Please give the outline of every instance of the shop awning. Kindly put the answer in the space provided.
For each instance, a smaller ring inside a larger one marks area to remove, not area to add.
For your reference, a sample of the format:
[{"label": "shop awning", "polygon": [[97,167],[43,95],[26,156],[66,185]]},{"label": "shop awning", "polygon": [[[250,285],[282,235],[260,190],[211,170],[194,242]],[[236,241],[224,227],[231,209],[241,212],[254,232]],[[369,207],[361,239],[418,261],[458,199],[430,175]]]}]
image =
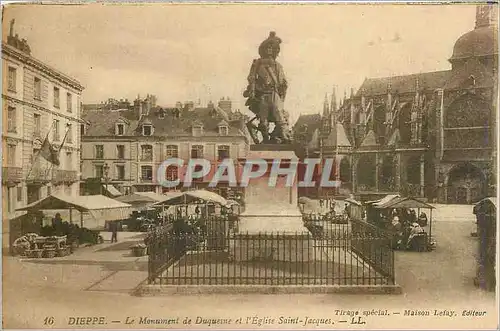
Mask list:
[{"label": "shop awning", "polygon": [[111,197],[117,197],[122,195],[122,193],[112,185],[108,184],[109,185],[103,185],[103,189],[107,191]]},{"label": "shop awning", "polygon": [[432,209],[436,208],[431,205],[417,199],[408,197],[404,198],[400,197],[395,197],[390,200],[386,201],[382,203],[380,202],[374,204],[373,206],[378,209],[384,209],[388,208],[392,209],[407,208],[413,208]]},{"label": "shop awning", "polygon": [[127,219],[131,213],[131,205],[117,201],[102,195],[77,196],[76,197],[55,193],[21,208],[15,209],[19,211],[28,211],[33,212],[41,210],[56,210],[73,209],[78,211],[81,213],[89,213],[93,218],[93,223],[86,222],[85,227],[90,228],[99,228],[104,227],[105,221],[110,221]]},{"label": "shop awning", "polygon": [[125,195],[115,198],[115,200],[133,205],[137,209],[143,209],[156,203],[164,201],[180,194],[180,193],[159,194],[155,192],[136,192],[132,194]]},{"label": "shop awning", "polygon": [[164,201],[153,204],[156,206],[167,205],[179,205],[190,204],[200,200],[207,202],[214,202],[224,206],[228,205],[228,201],[221,196],[215,193],[205,190],[195,190],[191,191],[187,191],[179,194],[176,194],[170,198]]},{"label": "shop awning", "polygon": [[370,204],[374,206],[374,207],[382,205],[394,199],[395,198],[400,197],[400,196],[396,194],[397,195],[388,195],[381,199],[377,200],[369,201],[365,202],[365,204]]},{"label": "shop awning", "polygon": [[344,202],[347,202],[354,205],[361,206],[362,206],[362,203],[352,198],[348,198],[344,200],[346,201]]}]

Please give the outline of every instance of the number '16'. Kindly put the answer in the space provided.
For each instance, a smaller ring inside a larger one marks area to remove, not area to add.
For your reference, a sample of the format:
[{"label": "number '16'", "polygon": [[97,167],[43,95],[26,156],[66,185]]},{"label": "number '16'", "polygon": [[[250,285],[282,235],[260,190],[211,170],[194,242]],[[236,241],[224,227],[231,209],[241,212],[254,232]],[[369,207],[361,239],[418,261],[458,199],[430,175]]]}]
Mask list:
[{"label": "number '16'", "polygon": [[53,325],[54,323],[54,317],[45,317],[44,321],[44,325]]}]

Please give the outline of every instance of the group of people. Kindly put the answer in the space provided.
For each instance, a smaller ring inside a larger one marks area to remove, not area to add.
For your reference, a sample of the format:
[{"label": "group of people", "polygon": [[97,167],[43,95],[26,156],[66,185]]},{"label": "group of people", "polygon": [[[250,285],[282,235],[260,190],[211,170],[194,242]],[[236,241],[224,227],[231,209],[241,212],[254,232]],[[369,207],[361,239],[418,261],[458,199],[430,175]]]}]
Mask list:
[{"label": "group of people", "polygon": [[[412,209],[396,209],[392,211],[392,218],[389,228],[395,233],[393,245],[398,249],[415,250],[420,250],[422,243],[417,240],[420,238],[425,238],[426,232],[423,227],[423,226],[427,225],[427,218],[426,214],[422,212],[417,219],[416,212]],[[424,244],[425,246],[425,239]]]}]

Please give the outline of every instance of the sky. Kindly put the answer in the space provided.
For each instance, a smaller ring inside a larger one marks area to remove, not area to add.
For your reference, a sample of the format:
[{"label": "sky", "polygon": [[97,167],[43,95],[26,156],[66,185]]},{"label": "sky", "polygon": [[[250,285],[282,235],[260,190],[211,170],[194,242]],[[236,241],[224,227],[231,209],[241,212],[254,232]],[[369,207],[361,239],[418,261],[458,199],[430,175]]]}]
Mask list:
[{"label": "sky", "polygon": [[464,33],[474,28],[475,5],[369,5],[321,4],[309,5],[287,4],[278,5],[248,4],[154,4],[144,5],[116,4],[88,4],[82,5],[11,5],[5,9],[3,20],[3,38],[7,36],[10,19],[15,18],[15,33],[28,40],[34,57],[77,79],[85,86],[82,98],[84,103],[95,103],[111,98],[132,100],[138,95],[155,94],[160,106],[172,106],[178,101],[200,100],[202,105],[228,96],[233,102],[233,108],[246,111],[242,95],[252,60],[258,57],[258,45],[274,30],[283,41],[278,60],[283,66],[290,85],[284,107],[290,114],[292,124],[301,114],[321,113],[326,93],[330,95],[335,85],[338,99],[352,88],[357,90],[365,78],[397,75],[450,69],[449,61],[455,41]]}]

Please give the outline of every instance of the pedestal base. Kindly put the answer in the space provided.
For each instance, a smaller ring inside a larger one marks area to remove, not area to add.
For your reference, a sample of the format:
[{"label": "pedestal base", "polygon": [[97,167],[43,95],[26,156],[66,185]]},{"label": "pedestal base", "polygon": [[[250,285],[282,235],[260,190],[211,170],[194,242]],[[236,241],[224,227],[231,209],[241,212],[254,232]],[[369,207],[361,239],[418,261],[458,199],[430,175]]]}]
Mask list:
[{"label": "pedestal base", "polygon": [[246,233],[250,234],[267,233],[293,234],[298,233],[308,232],[303,223],[302,214],[297,206],[289,205],[285,205],[281,206],[277,205],[269,206],[262,204],[256,208],[248,209],[240,215],[239,229],[239,233]]},{"label": "pedestal base", "polygon": [[259,234],[254,234],[250,235],[242,234],[235,234],[231,240],[230,253],[233,260],[237,262],[263,261],[270,262],[274,261],[302,263],[314,260],[314,242],[307,232],[302,234]]},{"label": "pedestal base", "polygon": [[231,239],[230,252],[233,259],[238,262],[247,261],[266,261],[307,262],[314,259],[314,242],[308,231],[303,224],[302,215],[297,207],[288,205],[289,206],[274,206],[270,208],[263,207],[259,210],[247,210],[240,217],[239,233],[235,234]]}]

